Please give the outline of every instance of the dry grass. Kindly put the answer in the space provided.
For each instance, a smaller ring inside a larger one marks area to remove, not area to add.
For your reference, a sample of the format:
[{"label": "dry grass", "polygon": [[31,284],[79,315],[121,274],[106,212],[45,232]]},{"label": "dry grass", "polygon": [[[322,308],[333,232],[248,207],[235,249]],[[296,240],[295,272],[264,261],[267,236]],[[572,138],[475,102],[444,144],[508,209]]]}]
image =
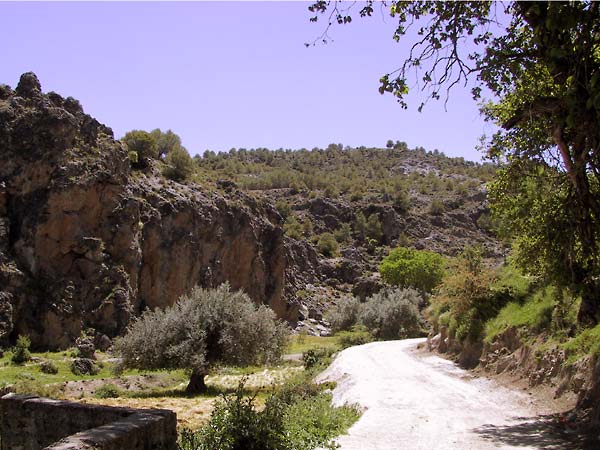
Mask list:
[{"label": "dry grass", "polygon": [[185,427],[195,429],[199,428],[210,416],[216,397],[153,397],[151,398],[113,398],[107,399],[85,398],[77,400],[83,403],[99,404],[103,405],[121,407],[127,407],[145,409],[168,409],[174,411],[177,415],[178,428]]}]

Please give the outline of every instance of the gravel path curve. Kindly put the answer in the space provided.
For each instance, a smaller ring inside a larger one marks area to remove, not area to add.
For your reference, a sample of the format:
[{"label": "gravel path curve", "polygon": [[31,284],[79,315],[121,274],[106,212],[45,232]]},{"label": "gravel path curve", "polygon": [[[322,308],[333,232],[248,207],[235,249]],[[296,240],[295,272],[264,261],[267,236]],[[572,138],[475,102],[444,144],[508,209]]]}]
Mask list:
[{"label": "gravel path curve", "polygon": [[551,420],[537,412],[530,397],[525,392],[509,390],[489,380],[474,377],[451,362],[429,353],[417,350],[417,346],[425,339],[411,339],[402,341],[377,342],[347,349],[340,353],[329,368],[319,376],[319,381],[337,381],[333,394],[334,404],[357,404],[366,410],[359,421],[344,435],[337,440],[343,450],[438,450],[537,449],[569,449],[569,438],[557,429],[555,417]]}]

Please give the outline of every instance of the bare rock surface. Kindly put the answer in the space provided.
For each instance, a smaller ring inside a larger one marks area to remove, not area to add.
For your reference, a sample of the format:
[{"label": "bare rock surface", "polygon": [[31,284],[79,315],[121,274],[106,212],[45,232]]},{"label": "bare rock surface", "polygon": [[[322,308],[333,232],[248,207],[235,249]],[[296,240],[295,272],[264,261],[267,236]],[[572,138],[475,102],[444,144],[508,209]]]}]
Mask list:
[{"label": "bare rock surface", "polygon": [[0,345],[13,342],[19,334],[30,336],[34,348],[58,349],[68,347],[84,332],[93,329],[95,333],[110,338],[122,333],[133,318],[146,308],[166,307],[197,285],[212,287],[228,281],[234,289],[243,289],[254,301],[269,304],[280,318],[296,320],[297,312],[284,294],[286,270],[294,261],[285,248],[282,228],[268,219],[277,213],[231,186],[222,195],[194,184],[186,185],[164,179],[155,167],[140,172],[132,170],[126,149],[114,138],[112,130],[85,113],[78,101],[52,93],[44,94],[34,73],[23,74],[16,90],[0,85]]}]

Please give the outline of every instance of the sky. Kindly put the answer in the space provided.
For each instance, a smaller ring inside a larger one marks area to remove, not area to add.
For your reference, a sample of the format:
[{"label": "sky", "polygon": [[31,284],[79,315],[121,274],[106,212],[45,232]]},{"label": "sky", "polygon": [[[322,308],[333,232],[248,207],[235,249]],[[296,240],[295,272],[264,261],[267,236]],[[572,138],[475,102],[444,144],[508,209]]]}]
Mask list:
[{"label": "sky", "polygon": [[482,156],[476,149],[480,136],[494,132],[493,125],[484,123],[467,88],[454,88],[445,109],[443,101],[430,102],[421,114],[416,110],[423,95],[415,91],[408,110],[403,110],[392,96],[378,94],[379,77],[397,68],[406,55],[407,45],[392,41],[393,20],[381,14],[343,26],[336,26],[330,32],[333,42],[304,47],[324,31],[324,22],[311,23],[306,2],[92,3],[0,3],[2,55],[0,66],[0,82],[15,87],[22,73],[33,70],[41,81],[43,90],[77,98],[86,112],[112,128],[118,139],[131,129],[171,129],[181,136],[184,146],[193,154],[202,154],[205,150],[226,151],[232,148],[302,148],[325,147],[331,143],[341,143],[345,146],[384,146],[388,139],[404,141],[411,147],[419,146],[472,160],[480,160]]}]

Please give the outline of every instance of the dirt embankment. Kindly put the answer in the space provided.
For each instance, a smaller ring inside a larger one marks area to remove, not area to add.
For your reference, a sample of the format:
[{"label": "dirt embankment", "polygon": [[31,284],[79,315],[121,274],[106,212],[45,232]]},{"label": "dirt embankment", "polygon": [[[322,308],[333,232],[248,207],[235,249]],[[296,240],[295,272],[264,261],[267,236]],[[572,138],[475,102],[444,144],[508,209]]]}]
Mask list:
[{"label": "dirt embankment", "polygon": [[557,346],[549,347],[544,336],[524,338],[517,328],[511,327],[500,334],[490,343],[475,343],[469,342],[461,343],[447,336],[445,329],[427,341],[429,350],[436,351],[454,359],[461,364],[474,369],[476,373],[490,377],[505,385],[509,385],[527,391],[550,404],[555,409],[572,410],[569,414],[573,427],[582,426],[597,428],[600,423],[600,358],[587,357],[573,364],[568,364],[566,352]]}]

